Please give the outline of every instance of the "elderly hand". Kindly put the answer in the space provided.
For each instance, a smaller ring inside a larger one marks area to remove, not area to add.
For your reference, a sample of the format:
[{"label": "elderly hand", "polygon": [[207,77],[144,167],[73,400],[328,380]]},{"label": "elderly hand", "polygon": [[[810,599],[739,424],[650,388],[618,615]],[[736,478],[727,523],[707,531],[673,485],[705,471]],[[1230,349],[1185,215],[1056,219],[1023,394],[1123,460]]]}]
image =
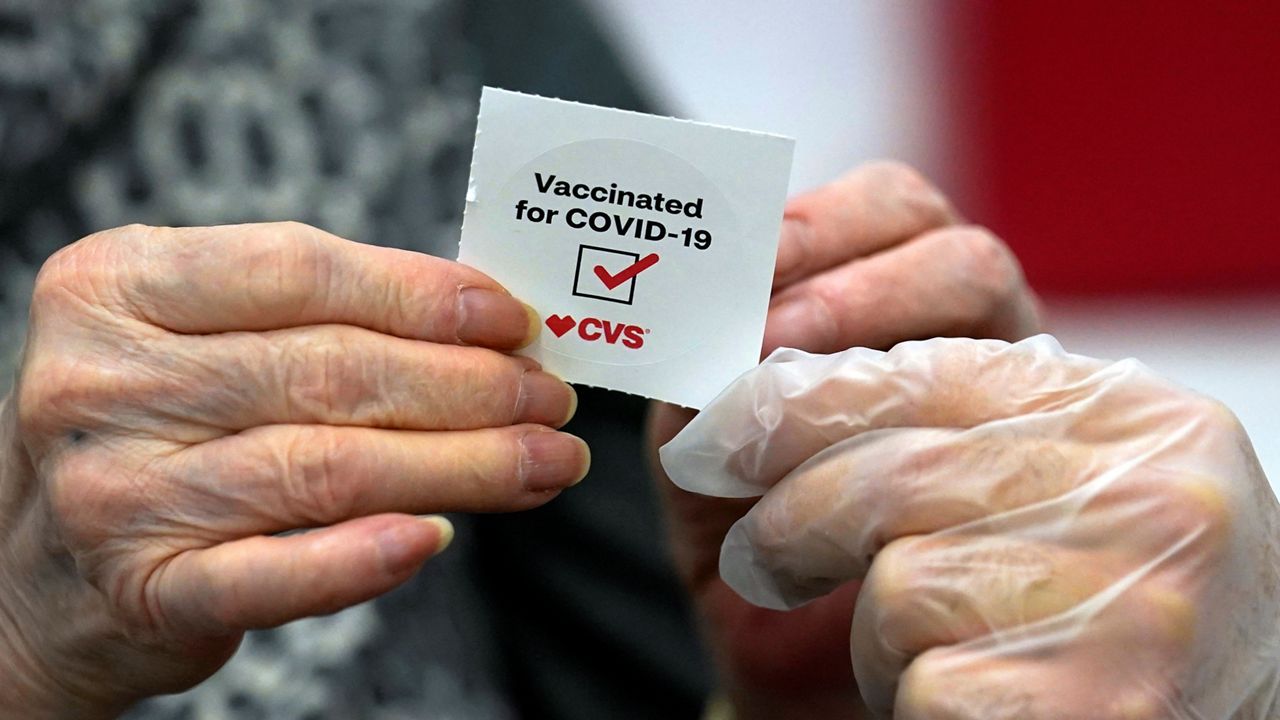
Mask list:
[{"label": "elderly hand", "polygon": [[209,675],[231,655],[244,631],[334,611],[391,590],[446,544],[452,531],[444,519],[413,517],[431,512],[519,510],[540,505],[585,475],[589,454],[580,439],[552,430],[569,420],[576,402],[571,388],[529,361],[502,353],[531,341],[537,326],[526,307],[478,271],[424,255],[351,243],[297,223],[185,229],[128,227],[88,237],[53,256],[38,276],[25,355],[0,431],[0,717],[109,717],[141,696],[185,688]]},{"label": "elderly hand", "polygon": [[825,357],[784,350],[735,383],[662,450],[663,465],[676,483],[689,490],[731,497],[764,495],[726,537],[719,569],[730,585],[750,601],[773,608],[796,607],[856,578],[862,580],[850,635],[852,666],[864,699],[877,716],[902,720],[1172,720],[1265,720],[1280,712],[1280,510],[1243,430],[1226,407],[1162,380],[1134,361],[1110,363],[1068,354],[1044,336],[1019,343],[940,339],[902,344],[887,353],[860,349]]},{"label": "elderly hand", "polygon": [[[785,213],[765,340],[765,353],[782,346],[827,353],[857,346],[887,349],[900,341],[944,335],[1020,339],[1039,331],[1036,301],[1025,284],[1017,261],[1000,240],[982,228],[962,225],[947,200],[914,170],[894,162],[862,166],[827,186],[792,199]],[[733,501],[687,493],[660,479],[668,504],[675,561],[694,599],[740,717],[847,716],[858,696],[847,664],[847,634],[856,582],[828,598],[787,614],[751,607],[725,586],[716,570],[720,545],[728,529],[755,501]],[[655,404],[650,415],[650,447],[654,449],[671,438],[694,416],[689,410]]]}]

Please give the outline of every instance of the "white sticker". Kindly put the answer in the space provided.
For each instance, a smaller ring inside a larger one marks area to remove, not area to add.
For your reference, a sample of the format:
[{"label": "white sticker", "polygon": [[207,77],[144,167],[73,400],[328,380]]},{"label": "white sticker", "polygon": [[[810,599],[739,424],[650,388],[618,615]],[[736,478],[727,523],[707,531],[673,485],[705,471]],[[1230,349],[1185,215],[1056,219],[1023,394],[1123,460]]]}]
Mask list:
[{"label": "white sticker", "polygon": [[522,352],[565,380],[632,393],[700,409],[736,377],[758,363],[794,142],[788,138],[484,88],[482,96],[459,259],[487,273],[536,310],[545,321],[539,339]]}]

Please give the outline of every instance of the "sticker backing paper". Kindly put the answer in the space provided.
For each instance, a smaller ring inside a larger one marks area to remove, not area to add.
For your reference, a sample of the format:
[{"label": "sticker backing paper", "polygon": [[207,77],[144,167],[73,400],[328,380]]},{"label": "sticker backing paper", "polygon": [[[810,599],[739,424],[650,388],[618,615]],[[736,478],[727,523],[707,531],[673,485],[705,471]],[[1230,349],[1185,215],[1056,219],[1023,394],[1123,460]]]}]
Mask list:
[{"label": "sticker backing paper", "polygon": [[794,142],[788,138],[484,88],[482,96],[459,259],[489,274],[537,311],[544,322],[539,338],[522,352],[567,381],[623,391],[699,409],[733,380],[758,362]]}]

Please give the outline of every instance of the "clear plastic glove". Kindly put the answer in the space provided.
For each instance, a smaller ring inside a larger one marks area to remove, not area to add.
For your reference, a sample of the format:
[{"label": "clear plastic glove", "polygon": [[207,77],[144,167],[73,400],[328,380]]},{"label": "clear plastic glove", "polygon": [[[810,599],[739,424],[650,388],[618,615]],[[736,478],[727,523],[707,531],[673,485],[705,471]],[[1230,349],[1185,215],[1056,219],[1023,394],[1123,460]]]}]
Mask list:
[{"label": "clear plastic glove", "polygon": [[1048,336],[1015,343],[951,339],[903,343],[887,353],[862,349],[824,356],[782,349],[730,387],[660,451],[663,466],[674,482],[686,490],[724,497],[764,496],[726,537],[721,557],[722,577],[747,600],[771,608],[794,608],[853,579],[865,578],[854,613],[850,647],[855,677],[868,706],[881,717],[977,720],[1087,718],[1255,719],[1280,717],[1280,512],[1245,432],[1225,406],[1163,380],[1135,361],[1106,362],[1066,353]]}]

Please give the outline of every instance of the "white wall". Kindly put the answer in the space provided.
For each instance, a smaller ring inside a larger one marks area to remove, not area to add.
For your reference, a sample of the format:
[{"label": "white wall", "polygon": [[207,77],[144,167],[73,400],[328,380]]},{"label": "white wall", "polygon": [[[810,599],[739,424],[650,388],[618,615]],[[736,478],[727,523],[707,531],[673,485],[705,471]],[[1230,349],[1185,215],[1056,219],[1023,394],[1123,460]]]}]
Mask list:
[{"label": "white wall", "polygon": [[927,85],[932,61],[925,38],[931,19],[926,2],[827,0],[783,2],[765,0],[587,0],[606,22],[633,71],[650,85],[673,114],[692,119],[784,134],[797,139],[792,191],[814,186],[865,160],[891,156],[908,161],[926,170],[939,170],[928,120],[938,117]]},{"label": "white wall", "polygon": [[1163,375],[1220,400],[1233,409],[1247,429],[1273,488],[1280,492],[1280,297],[1201,300],[1060,303],[1050,307],[1049,325],[1068,351],[1110,359],[1135,357]]}]

